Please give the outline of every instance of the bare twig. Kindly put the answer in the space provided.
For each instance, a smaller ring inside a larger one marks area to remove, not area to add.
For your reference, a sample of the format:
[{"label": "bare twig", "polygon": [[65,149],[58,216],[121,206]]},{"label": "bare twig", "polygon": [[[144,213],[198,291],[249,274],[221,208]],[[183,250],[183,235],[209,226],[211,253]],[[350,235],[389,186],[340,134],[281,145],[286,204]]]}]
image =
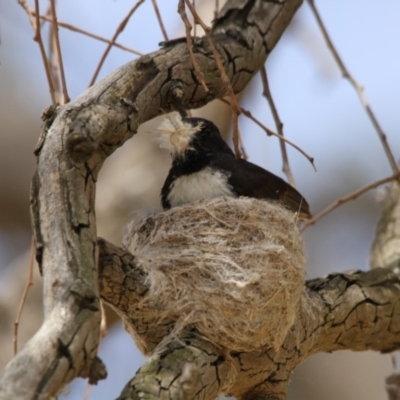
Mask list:
[{"label": "bare twig", "polygon": [[343,204],[356,199],[362,195],[370,190],[387,183],[394,180],[399,179],[400,173],[396,173],[386,178],[376,181],[357,190],[352,193],[337,200],[322,211],[309,220],[304,223],[302,227],[302,230],[309,226],[314,224],[323,217],[337,208]]},{"label": "bare twig", "polygon": [[[47,9],[45,13],[43,14],[46,16],[50,19],[50,22],[52,22],[51,9],[51,3],[49,3],[47,7]],[[43,21],[42,19],[41,24],[42,29],[45,23],[44,19]],[[35,11],[32,10],[33,14],[34,15],[35,15]],[[57,22],[58,24],[58,21]]]},{"label": "bare twig", "polygon": [[225,87],[226,87],[233,111],[240,115],[240,107],[238,104],[236,97],[229,79],[223,66],[222,62],[216,49],[213,41],[210,35],[212,29],[206,25],[200,18],[195,10],[189,0],[185,0],[185,1],[189,8],[195,19],[196,24],[200,24],[204,31],[207,40],[215,60],[223,82]]},{"label": "bare twig", "polygon": [[41,29],[39,15],[40,14],[39,7],[39,0],[35,0],[35,11],[36,15],[35,26],[36,27],[34,40],[37,41],[40,49],[48,83],[49,87],[50,94],[52,101],[53,105],[57,104],[55,95],[54,86],[52,79],[49,61],[46,54],[44,47],[43,41],[41,35]]},{"label": "bare twig", "polygon": [[348,80],[354,88],[374,127],[379,137],[391,167],[396,176],[400,177],[400,169],[396,162],[395,158],[387,141],[386,135],[381,127],[370,106],[362,85],[360,85],[350,73],[344,64],[333,44],[313,0],[307,0],[316,19],[318,25],[326,42],[327,46],[336,62],[344,78]]},{"label": "bare twig", "polygon": [[[293,147],[300,152],[303,156],[307,158],[308,160],[312,165],[316,172],[316,168],[314,164],[314,158],[309,155],[302,149],[294,143],[285,137],[273,131],[260,122],[260,121],[251,114],[251,112],[243,108],[241,108],[241,113],[258,125],[259,127],[265,131],[268,136],[274,136],[280,139],[285,142],[289,145]],[[222,98],[218,99],[228,105],[230,105],[230,103],[226,100]]]},{"label": "bare twig", "polygon": [[29,19],[29,21],[34,30],[36,31],[36,25],[35,14],[34,12],[29,6],[25,0],[18,0],[18,3],[23,7],[27,14]]},{"label": "bare twig", "polygon": [[186,39],[189,53],[196,77],[198,81],[206,92],[208,94],[209,90],[205,82],[204,75],[201,71],[193,52],[193,43],[191,35],[191,31],[192,27],[186,13],[184,0],[179,0],[178,7],[178,11],[185,26]]},{"label": "bare twig", "polygon": [[169,40],[168,35],[166,31],[165,26],[162,19],[157,3],[157,0],[152,0],[153,7],[158,21],[160,27],[165,41],[167,41]]},{"label": "bare twig", "polygon": [[242,158],[243,156],[240,145],[241,141],[239,127],[238,118],[238,114],[233,111],[232,116],[233,135],[232,136],[234,146],[235,156],[238,158]]},{"label": "bare twig", "polygon": [[58,32],[58,28],[57,19],[56,13],[55,0],[50,0],[51,7],[52,21],[53,32],[55,44],[56,54],[59,69],[61,78],[63,94],[63,103],[65,104],[69,102],[70,100],[68,93],[63,63],[61,50]]},{"label": "bare twig", "polygon": [[[277,131],[282,137],[284,136],[283,129],[283,124],[281,121],[270,90],[265,66],[263,66],[260,71],[261,78],[263,85],[263,95],[267,100],[273,116],[275,123]],[[282,156],[283,166],[283,171],[286,175],[289,183],[293,186],[295,186],[294,178],[292,172],[290,168],[288,156],[286,148],[285,141],[279,138],[279,142]]]},{"label": "bare twig", "polygon": [[[194,22],[193,33],[195,37],[197,33],[197,25],[195,21],[195,20],[194,18]],[[195,0],[192,0],[192,5],[194,9],[196,9]]]},{"label": "bare twig", "polygon": [[50,28],[49,39],[49,56],[48,54],[49,64],[51,69],[52,79],[54,86],[55,93],[58,103],[62,103],[62,91],[60,81],[60,72],[57,54],[53,25],[51,24]]},{"label": "bare twig", "polygon": [[212,29],[206,25],[201,19],[197,13],[195,9],[189,0],[184,0],[191,12],[194,18],[195,24],[199,24],[203,29],[207,40],[214,57],[218,69],[220,73],[222,81],[227,91],[230,101],[232,109],[233,115],[233,140],[236,157],[240,158],[241,156],[239,141],[238,116],[240,115],[241,111],[240,107],[238,103],[234,92],[232,86],[224,68],[222,62],[216,49],[210,34]]},{"label": "bare twig", "polygon": [[[35,20],[36,15],[35,11],[27,4],[26,0],[18,0],[19,5],[20,4],[27,14],[31,25],[33,28],[35,32],[36,30],[36,18]],[[47,10],[45,14],[45,16],[40,16],[40,18],[44,18],[46,17],[51,22],[52,20],[50,16],[51,6],[49,5]],[[41,26],[45,23],[42,21]]]},{"label": "bare twig", "polygon": [[242,141],[242,137],[243,136],[239,135],[239,144],[240,150],[242,154],[242,158],[246,160],[248,160],[248,154],[244,146],[243,139]]},{"label": "bare twig", "polygon": [[[112,41],[108,39],[92,33],[87,31],[68,23],[63,22],[58,20],[57,22],[59,26],[70,30],[76,32],[80,33],[84,35],[111,45],[120,49],[126,51],[139,55],[143,55],[143,53],[139,51],[129,47],[116,42],[112,42]],[[40,19],[47,21],[52,21],[51,17],[50,17],[43,15],[39,15]],[[35,15],[35,14],[32,10],[32,15],[36,16]]]},{"label": "bare twig", "polygon": [[219,9],[219,0],[215,0],[214,16],[214,19],[216,19],[218,15]]},{"label": "bare twig", "polygon": [[92,387],[92,385],[88,382],[86,386],[85,392],[84,395],[83,400],[89,400]]},{"label": "bare twig", "polygon": [[18,348],[18,334],[19,324],[28,293],[30,288],[33,284],[33,273],[34,257],[35,249],[34,240],[32,236],[30,257],[29,268],[28,279],[25,286],[21,299],[16,318],[14,325],[14,335],[13,346],[14,356],[17,352]]},{"label": "bare twig", "polygon": [[103,65],[106,58],[120,33],[123,31],[129,21],[129,20],[133,14],[144,1],[145,0],[137,0],[136,4],[134,5],[120,24],[117,28],[116,31],[113,36],[101,58],[101,59],[89,84],[89,86],[92,86],[95,82],[101,69],[102,65]]}]

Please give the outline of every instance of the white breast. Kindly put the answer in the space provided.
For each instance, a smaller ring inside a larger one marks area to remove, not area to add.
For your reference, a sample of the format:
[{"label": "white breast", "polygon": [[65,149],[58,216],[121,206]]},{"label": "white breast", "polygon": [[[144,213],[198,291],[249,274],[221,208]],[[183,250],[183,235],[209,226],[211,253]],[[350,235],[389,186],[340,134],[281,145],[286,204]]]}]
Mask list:
[{"label": "white breast", "polygon": [[210,199],[222,196],[235,196],[230,185],[227,183],[228,176],[222,172],[213,170],[210,168],[206,168],[198,172],[177,178],[173,183],[167,198],[172,207],[204,199]]}]

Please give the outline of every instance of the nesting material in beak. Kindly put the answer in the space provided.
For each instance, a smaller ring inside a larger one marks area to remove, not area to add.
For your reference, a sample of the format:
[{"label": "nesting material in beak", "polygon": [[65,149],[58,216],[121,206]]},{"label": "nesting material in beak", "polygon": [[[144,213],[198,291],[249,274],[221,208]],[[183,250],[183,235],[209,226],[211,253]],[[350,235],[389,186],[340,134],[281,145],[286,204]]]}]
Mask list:
[{"label": "nesting material in beak", "polygon": [[155,131],[156,135],[155,141],[159,143],[160,147],[168,150],[173,155],[178,155],[183,154],[190,148],[190,144],[195,134],[202,129],[202,123],[194,126],[189,123],[182,120],[179,114],[175,114],[171,115],[167,115],[166,119],[162,123]]}]

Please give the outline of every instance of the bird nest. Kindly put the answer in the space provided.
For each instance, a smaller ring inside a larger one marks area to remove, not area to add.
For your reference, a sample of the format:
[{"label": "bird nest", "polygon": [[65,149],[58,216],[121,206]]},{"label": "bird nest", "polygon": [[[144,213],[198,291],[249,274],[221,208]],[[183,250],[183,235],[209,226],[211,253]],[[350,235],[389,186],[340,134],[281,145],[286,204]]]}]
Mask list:
[{"label": "bird nest", "polygon": [[[133,221],[125,238],[124,243],[136,257],[148,275],[149,290],[141,302],[131,309],[131,318],[141,326],[147,326],[147,331],[156,332],[157,327],[174,321],[174,328],[170,333],[176,335],[189,326],[195,326],[202,336],[228,351],[251,351],[267,347],[279,348],[294,320],[296,311],[304,289],[304,269],[303,243],[296,225],[296,216],[277,204],[255,199],[218,198],[182,206],[151,216],[137,218]],[[146,335],[133,334],[143,344],[138,347],[145,349]]]}]

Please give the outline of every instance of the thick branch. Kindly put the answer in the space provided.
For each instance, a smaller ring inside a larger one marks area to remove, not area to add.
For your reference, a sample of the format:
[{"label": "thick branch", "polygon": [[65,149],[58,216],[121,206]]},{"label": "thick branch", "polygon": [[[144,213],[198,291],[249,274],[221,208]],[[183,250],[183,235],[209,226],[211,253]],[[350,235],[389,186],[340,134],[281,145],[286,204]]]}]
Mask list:
[{"label": "thick branch", "polygon": [[343,274],[332,274],[325,278],[316,279],[307,283],[308,287],[317,294],[324,307],[323,320],[315,329],[322,331],[317,335],[318,341],[313,346],[313,351],[330,351],[348,349],[357,351],[372,350],[386,352],[397,350],[400,346],[400,269],[387,267],[365,272],[359,271]]},{"label": "thick branch", "polygon": [[118,398],[120,400],[150,398],[159,399],[180,399],[184,400],[195,399],[213,399],[226,392],[229,388],[236,375],[236,371],[231,360],[221,354],[218,348],[201,338],[194,331],[182,333],[176,340],[172,340],[160,346],[126,386]]}]

